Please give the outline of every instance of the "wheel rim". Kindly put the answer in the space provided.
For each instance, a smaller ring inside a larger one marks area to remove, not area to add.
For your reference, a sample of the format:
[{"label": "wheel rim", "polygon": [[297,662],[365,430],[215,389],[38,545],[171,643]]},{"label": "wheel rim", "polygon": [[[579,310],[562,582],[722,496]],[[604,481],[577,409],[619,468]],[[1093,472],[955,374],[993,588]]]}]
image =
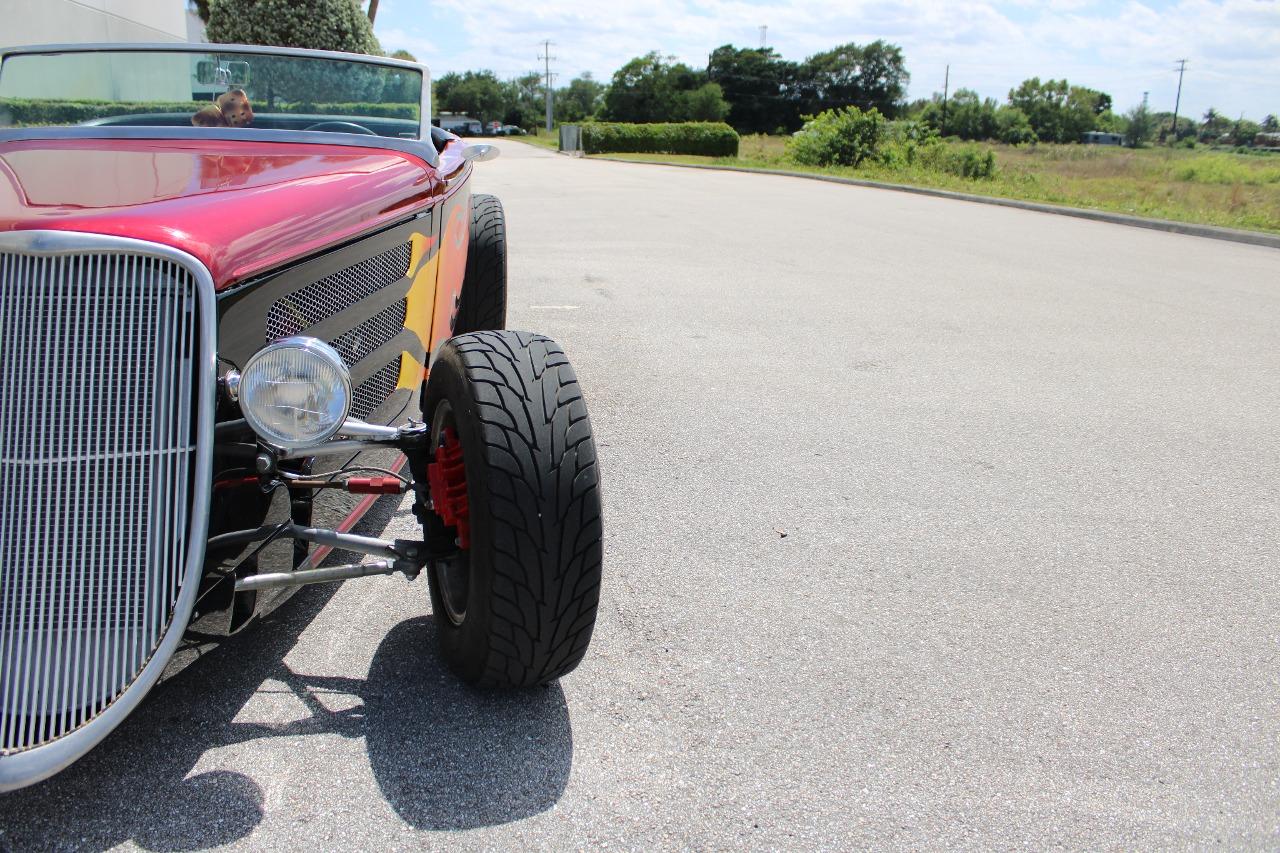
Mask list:
[{"label": "wheel rim", "polygon": [[434,460],[428,465],[428,477],[433,510],[445,527],[454,530],[458,551],[452,556],[434,561],[432,568],[445,614],[452,624],[459,626],[465,621],[470,589],[470,528],[469,507],[462,447],[451,408],[447,401],[442,401],[437,408],[433,423]]}]

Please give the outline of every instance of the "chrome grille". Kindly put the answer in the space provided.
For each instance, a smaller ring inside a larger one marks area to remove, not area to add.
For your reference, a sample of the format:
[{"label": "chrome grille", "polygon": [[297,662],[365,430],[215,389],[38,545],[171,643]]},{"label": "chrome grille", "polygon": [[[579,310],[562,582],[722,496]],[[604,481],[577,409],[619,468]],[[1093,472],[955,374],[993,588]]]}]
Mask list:
[{"label": "chrome grille", "polygon": [[98,716],[134,682],[162,642],[173,619],[192,550],[188,538],[204,536],[189,516],[197,480],[207,479],[206,464],[196,476],[196,390],[208,383],[200,377],[201,328],[196,281],[185,267],[161,257],[112,253],[25,254],[0,250],[0,502],[0,756],[21,752],[63,737]]},{"label": "chrome grille", "polygon": [[312,283],[275,302],[269,310],[266,327],[266,342],[298,334],[407,276],[411,254],[411,244],[406,242]]},{"label": "chrome grille", "polygon": [[351,410],[351,416],[360,420],[367,419],[377,408],[396,388],[400,371],[400,358],[398,357],[359,384],[353,391]]}]

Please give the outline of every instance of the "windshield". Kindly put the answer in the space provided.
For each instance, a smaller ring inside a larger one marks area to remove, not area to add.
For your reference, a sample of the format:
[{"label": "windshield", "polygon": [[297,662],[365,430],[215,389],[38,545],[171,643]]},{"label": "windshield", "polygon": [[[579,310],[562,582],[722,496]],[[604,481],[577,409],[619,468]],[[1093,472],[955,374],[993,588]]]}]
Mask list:
[{"label": "windshield", "polygon": [[9,55],[0,67],[0,127],[96,125],[252,128],[256,130],[325,131],[414,139],[422,138],[423,73],[420,69],[353,60],[228,51],[98,50],[81,52]]}]

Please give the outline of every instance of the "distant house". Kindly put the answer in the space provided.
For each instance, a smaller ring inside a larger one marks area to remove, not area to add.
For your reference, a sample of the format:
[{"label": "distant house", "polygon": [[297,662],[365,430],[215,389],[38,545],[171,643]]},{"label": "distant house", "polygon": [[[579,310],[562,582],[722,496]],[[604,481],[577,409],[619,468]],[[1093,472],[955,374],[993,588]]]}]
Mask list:
[{"label": "distant house", "polygon": [[432,122],[444,130],[460,135],[471,135],[478,136],[483,134],[483,124],[478,120],[465,115],[445,112]]},{"label": "distant house", "polygon": [[1255,135],[1253,143],[1255,147],[1280,149],[1280,132],[1261,132]]},{"label": "distant house", "polygon": [[1082,144],[1103,145],[1114,145],[1119,146],[1124,144],[1124,135],[1118,133],[1100,132],[1095,131],[1082,133],[1081,140]]}]

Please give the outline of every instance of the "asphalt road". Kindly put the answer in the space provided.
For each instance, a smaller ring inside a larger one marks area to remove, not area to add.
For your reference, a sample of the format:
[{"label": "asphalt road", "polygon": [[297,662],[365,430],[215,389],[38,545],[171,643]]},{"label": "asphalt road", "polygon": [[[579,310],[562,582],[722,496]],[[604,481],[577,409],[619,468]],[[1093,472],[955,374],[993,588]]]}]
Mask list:
[{"label": "asphalt road", "polygon": [[[501,195],[510,221],[511,323],[561,340],[584,383],[602,458],[606,515],[605,588],[594,643],[582,667],[555,687],[504,696],[459,688],[437,660],[425,584],[377,577],[303,592],[274,619],[202,659],[162,687],[99,749],[58,779],[0,800],[0,847],[331,849],[434,848],[1159,847],[1280,846],[1280,252],[1002,208],[786,178],[571,160],[510,141],[497,162],[480,165],[476,188]],[[364,529],[412,536],[408,506],[387,507]]]}]

